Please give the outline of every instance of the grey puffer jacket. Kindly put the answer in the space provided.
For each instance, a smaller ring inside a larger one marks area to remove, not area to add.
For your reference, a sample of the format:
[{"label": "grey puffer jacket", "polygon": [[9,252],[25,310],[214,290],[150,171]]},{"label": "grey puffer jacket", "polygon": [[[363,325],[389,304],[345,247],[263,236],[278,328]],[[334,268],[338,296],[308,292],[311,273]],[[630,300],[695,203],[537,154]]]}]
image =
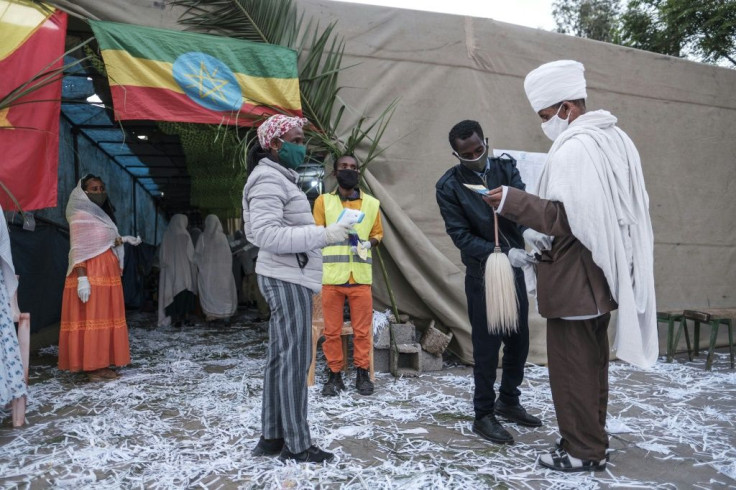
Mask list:
[{"label": "grey puffer jacket", "polygon": [[[243,191],[243,216],[247,240],[259,247],[256,269],[257,274],[305,286],[317,293],[321,290],[322,266],[322,248],[326,245],[325,228],[315,224],[307,197],[297,184],[298,173],[264,157],[253,170],[248,178]],[[297,253],[305,253],[308,258],[306,265],[301,269],[297,259]]]}]

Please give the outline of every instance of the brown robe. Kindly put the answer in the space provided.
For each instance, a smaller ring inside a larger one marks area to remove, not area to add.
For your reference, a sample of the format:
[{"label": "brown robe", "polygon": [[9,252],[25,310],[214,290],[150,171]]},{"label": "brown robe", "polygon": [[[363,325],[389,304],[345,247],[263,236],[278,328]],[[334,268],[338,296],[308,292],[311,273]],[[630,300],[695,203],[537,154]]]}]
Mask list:
[{"label": "brown robe", "polygon": [[512,187],[508,187],[506,198],[500,215],[545,234],[555,236],[551,251],[543,252],[537,268],[537,288],[539,313],[546,318],[557,318],[608,313],[618,307],[613,299],[606,279],[602,271],[594,262],[591,253],[571,232],[563,204],[559,202],[546,200]]}]

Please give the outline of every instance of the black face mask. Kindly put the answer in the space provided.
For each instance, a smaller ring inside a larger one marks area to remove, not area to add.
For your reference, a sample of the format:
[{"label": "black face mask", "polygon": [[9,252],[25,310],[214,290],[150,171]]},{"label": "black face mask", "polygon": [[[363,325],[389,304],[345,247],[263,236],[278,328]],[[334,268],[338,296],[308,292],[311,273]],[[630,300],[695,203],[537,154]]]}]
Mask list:
[{"label": "black face mask", "polygon": [[107,199],[107,195],[106,191],[101,193],[88,193],[87,195],[90,200],[99,206],[102,207]]},{"label": "black face mask", "polygon": [[336,176],[339,186],[345,189],[354,189],[358,184],[360,175],[358,171],[347,169],[337,170]]}]

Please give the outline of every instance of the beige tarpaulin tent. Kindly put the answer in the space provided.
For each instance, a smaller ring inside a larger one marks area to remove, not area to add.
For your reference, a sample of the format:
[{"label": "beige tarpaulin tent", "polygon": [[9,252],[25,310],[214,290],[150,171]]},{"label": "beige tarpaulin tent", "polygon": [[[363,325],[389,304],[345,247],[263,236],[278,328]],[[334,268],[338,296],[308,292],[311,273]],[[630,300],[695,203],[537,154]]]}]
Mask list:
[{"label": "beige tarpaulin tent", "polygon": [[[384,245],[390,256],[389,271],[400,309],[419,319],[434,319],[455,333],[454,352],[467,362],[473,360],[463,287],[464,270],[458,252],[446,234],[435,200],[434,183],[454,161],[446,138],[451,125],[465,118],[480,121],[493,147],[545,153],[550,145],[523,93],[523,76],[541,63],[564,58],[576,59],[586,66],[589,109],[606,108],[619,118],[619,126],[632,137],[641,153],[655,234],[655,269],[658,309],[735,306],[736,260],[736,164],[736,71],[706,65],[602,43],[483,19],[316,0],[300,0],[297,5],[324,24],[337,20],[337,31],[347,39],[344,66],[360,63],[341,75],[342,97],[357,110],[345,120],[346,127],[357,120],[359,113],[377,114],[397,97],[401,100],[383,141],[391,147],[366,173],[367,182],[382,203],[386,233]],[[55,2],[69,10],[102,19],[177,29],[178,11],[154,1],[109,1],[78,0],[73,3]],[[545,362],[544,321],[534,311],[530,315],[532,341],[530,362]],[[376,271],[376,298],[388,302],[380,272]]]}]

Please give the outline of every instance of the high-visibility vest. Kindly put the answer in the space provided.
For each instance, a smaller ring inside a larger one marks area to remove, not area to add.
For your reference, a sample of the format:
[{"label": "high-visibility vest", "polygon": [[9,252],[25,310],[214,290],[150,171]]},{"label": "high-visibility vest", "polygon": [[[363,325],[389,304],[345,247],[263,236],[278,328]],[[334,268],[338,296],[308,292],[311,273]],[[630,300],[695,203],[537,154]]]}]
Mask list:
[{"label": "high-visibility vest", "polygon": [[[351,252],[348,238],[342,242],[323,247],[323,271],[322,284],[339,285],[348,283],[351,272],[355,282],[359,284],[372,284],[372,250],[368,249],[365,261],[357,255]],[[357,233],[360,241],[368,240],[379,211],[380,202],[375,198],[361,192],[362,205],[360,210],[366,215],[361,222],[355,224],[353,228]],[[335,193],[323,195],[325,212],[325,221],[327,225],[335,223],[344,208],[340,197]]]}]

